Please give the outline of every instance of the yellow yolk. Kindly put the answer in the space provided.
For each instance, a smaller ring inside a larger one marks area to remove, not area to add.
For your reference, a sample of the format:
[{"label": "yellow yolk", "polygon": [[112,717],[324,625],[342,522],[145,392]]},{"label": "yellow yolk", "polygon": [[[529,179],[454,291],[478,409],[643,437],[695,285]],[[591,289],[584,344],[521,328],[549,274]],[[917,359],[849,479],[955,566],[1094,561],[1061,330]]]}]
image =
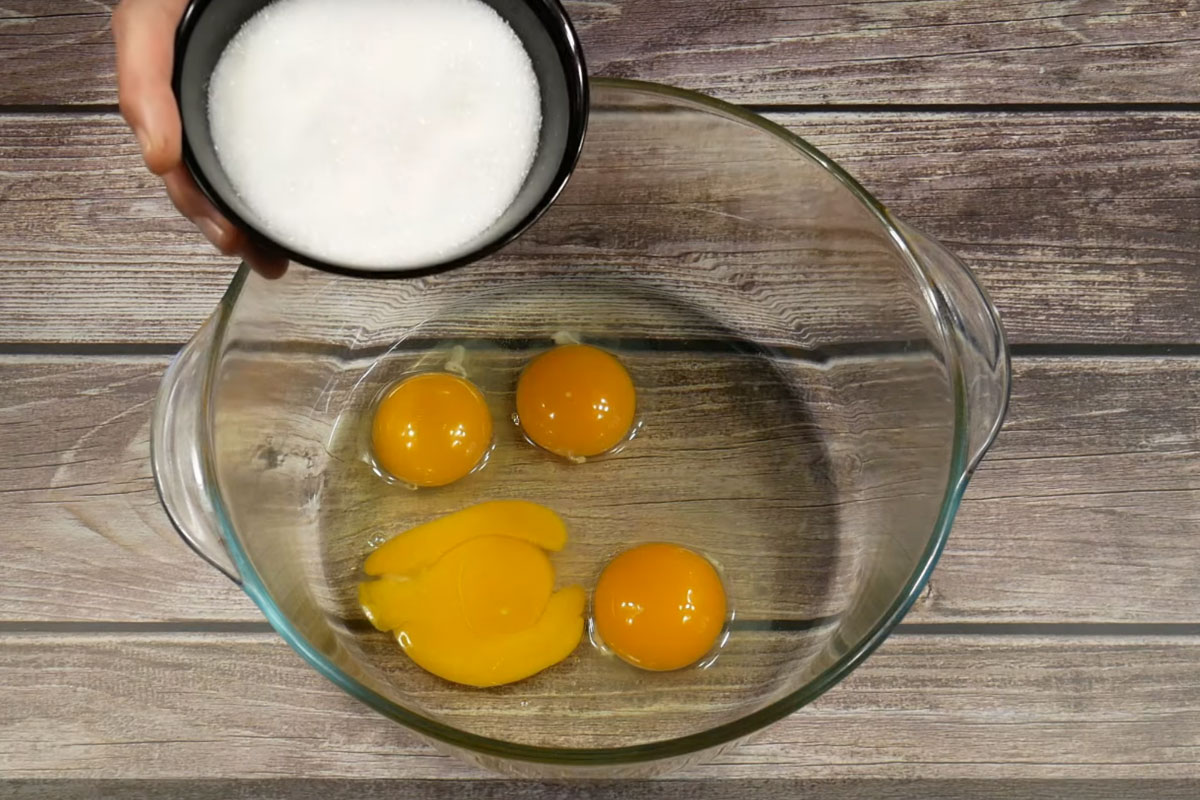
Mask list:
[{"label": "yellow yolk", "polygon": [[531,502],[516,500],[505,500],[480,503],[412,528],[386,542],[370,554],[364,564],[365,573],[372,576],[390,575],[403,576],[425,569],[459,544],[479,536],[503,536],[523,540],[545,550],[556,552],[564,547],[567,537],[566,529],[560,517],[550,509]]},{"label": "yellow yolk", "polygon": [[558,455],[569,458],[590,457],[606,452],[625,439],[634,423],[636,396],[629,374],[616,358],[603,350],[586,345],[564,345],[542,354],[526,366],[519,379],[516,394],[517,413],[523,430],[534,443]]},{"label": "yellow yolk", "polygon": [[549,509],[522,501],[498,501],[476,505],[409,530],[388,541],[368,557],[364,568],[369,575],[383,577],[359,584],[359,600],[369,620],[377,629],[393,632],[407,655],[419,666],[447,680],[479,687],[501,685],[526,678],[568,657],[582,638],[585,594],[579,585],[553,591],[555,573],[545,550],[560,550],[567,539],[562,521]]},{"label": "yellow yolk", "polygon": [[426,487],[446,485],[470,473],[485,455],[492,442],[492,421],[483,396],[475,386],[463,378],[447,373],[424,373],[405,379],[387,391],[377,406],[372,427],[372,450],[378,465],[389,474],[412,485]]},{"label": "yellow yolk", "polygon": [[619,555],[608,564],[601,575],[594,594],[593,615],[596,631],[606,646],[628,663],[649,670],[674,670],[696,662],[712,649],[725,623],[727,604],[721,580],[714,566],[700,554],[673,544],[653,543],[636,547]]}]

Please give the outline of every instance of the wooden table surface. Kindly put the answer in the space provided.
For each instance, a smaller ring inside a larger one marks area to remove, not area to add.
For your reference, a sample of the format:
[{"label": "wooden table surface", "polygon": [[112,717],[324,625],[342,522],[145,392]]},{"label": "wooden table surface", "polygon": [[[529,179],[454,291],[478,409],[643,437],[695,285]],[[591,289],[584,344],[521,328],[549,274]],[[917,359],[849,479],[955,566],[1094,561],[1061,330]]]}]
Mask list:
[{"label": "wooden table surface", "polygon": [[[1194,0],[871,0],[796,3],[791,0],[580,0],[570,3],[595,74],[657,79],[747,104],[807,137],[848,168],[903,218],[927,229],[971,263],[1001,309],[1012,344],[1015,381],[1009,422],[972,484],[929,590],[882,649],[822,699],[737,748],[667,780],[590,785],[589,793],[605,798],[812,797],[1196,797],[1200,778],[1200,4]],[[235,267],[173,213],[116,112],[108,1],[0,0],[0,797],[535,798],[573,796],[582,788],[505,781],[440,755],[330,686],[274,635],[247,597],[182,546],[159,506],[148,467],[149,410],[163,367],[214,306]]]}]

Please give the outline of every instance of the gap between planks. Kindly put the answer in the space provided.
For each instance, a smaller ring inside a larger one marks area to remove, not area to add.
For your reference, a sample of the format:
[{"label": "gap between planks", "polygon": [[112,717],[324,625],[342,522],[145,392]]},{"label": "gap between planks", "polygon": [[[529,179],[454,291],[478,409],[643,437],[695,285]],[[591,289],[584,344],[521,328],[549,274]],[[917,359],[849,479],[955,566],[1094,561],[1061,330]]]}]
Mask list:
[{"label": "gap between planks", "polygon": [[[1200,358],[1200,343],[1153,343],[1139,344],[1062,342],[1015,344],[1009,346],[1010,356],[1015,359],[1042,359],[1183,358]],[[162,342],[0,342],[0,357],[10,356],[123,358],[174,357],[186,343]],[[836,361],[837,354],[827,357]],[[873,346],[877,343],[864,343]]]},{"label": "gap between planks", "polygon": [[927,800],[957,800],[982,796],[994,800],[1021,800],[1057,798],[1092,798],[1096,800],[1195,800],[1199,786],[1192,779],[878,779],[751,778],[699,780],[668,777],[650,780],[605,780],[582,783],[563,783],[485,778],[471,779],[331,779],[291,778],[245,779],[33,779],[5,781],[0,788],[13,793],[10,800],[40,800],[49,796],[61,800],[92,800],[97,797],[131,800],[225,800],[229,798],[289,798],[293,800],[487,800],[563,800],[585,797],[595,800],[721,800],[750,797],[763,800],[910,800],[915,797]]},{"label": "gap between planks", "polygon": [[[734,104],[760,115],[797,113],[930,114],[963,113],[992,114],[1156,113],[1200,113],[1200,102],[1097,103],[1076,102],[1066,103],[825,103]],[[103,114],[119,115],[120,111],[116,104],[0,104],[0,115],[80,115]]]},{"label": "gap between planks", "polygon": [[[902,623],[892,631],[891,636],[947,636],[1108,638],[1140,637],[1145,638],[1200,637],[1200,623],[1068,623],[944,622],[940,623]],[[0,621],[0,636],[32,636],[55,635],[103,636],[120,635],[150,636],[198,634],[257,637],[261,636],[274,637],[275,632],[267,621],[182,620],[177,622],[129,622],[88,621],[36,622]],[[755,626],[755,630],[770,626],[773,621],[765,620]],[[791,620],[781,621],[787,625]]]}]

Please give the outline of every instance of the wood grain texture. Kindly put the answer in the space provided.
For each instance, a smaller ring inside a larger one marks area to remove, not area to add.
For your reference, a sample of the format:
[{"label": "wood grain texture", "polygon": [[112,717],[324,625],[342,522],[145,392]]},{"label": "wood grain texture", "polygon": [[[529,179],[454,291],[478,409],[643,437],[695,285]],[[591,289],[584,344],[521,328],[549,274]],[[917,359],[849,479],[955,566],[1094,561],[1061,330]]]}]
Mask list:
[{"label": "wood grain texture", "polygon": [[[708,92],[735,102],[786,103],[1182,102],[1199,100],[1200,70],[1195,59],[1197,5],[1191,0],[1115,2],[1108,0],[1054,0],[1050,2],[921,0],[810,3],[764,0],[734,4],[680,0],[578,0],[566,3],[583,41],[592,74],[654,80]],[[0,13],[0,67],[9,77],[0,88],[0,102],[15,104],[115,103],[114,62],[107,18],[114,2],[94,0],[8,0]]]},{"label": "wood grain texture", "polygon": [[[1200,643],[1190,638],[1079,639],[895,636],[844,682],[813,704],[739,745],[685,769],[678,778],[743,779],[898,779],[1195,778],[1200,760],[1200,697],[1193,680]],[[168,636],[7,636],[0,640],[0,685],[7,687],[0,711],[0,767],[7,778],[64,777],[81,779],[286,778],[301,774],[308,778],[400,779],[485,777],[478,769],[441,755],[392,722],[374,714],[325,681],[273,636],[172,635]],[[53,712],[48,711],[48,688],[54,691]]]},{"label": "wood grain texture", "polygon": [[0,73],[6,77],[0,84],[0,103],[12,105],[94,103],[116,103],[114,46],[109,28],[110,14],[116,3],[96,0],[6,0],[0,7]]},{"label": "wood grain texture", "polygon": [[[1180,798],[1200,795],[1200,695],[1194,690],[1200,604],[1200,361],[1183,359],[1028,359],[1018,361],[1010,422],[973,483],[933,582],[904,625],[865,666],[815,705],[671,781],[571,785],[500,781],[439,754],[335,690],[268,632],[251,601],[182,546],[161,511],[148,471],[147,414],[165,359],[1,356],[0,366],[0,677],[0,775],[0,797],[321,797],[478,797],[785,798],[1015,797]],[[1195,103],[1200,100],[1196,2],[894,0],[798,5],[781,0],[726,3],[673,0],[578,0],[569,3],[595,72],[669,82],[738,102],[765,104],[913,104],[925,112],[807,113],[775,116],[839,160],[904,219],[928,229],[973,265],[1002,308],[1014,344],[1140,345],[1200,342],[1199,126],[1195,108],[1152,112],[1009,113],[980,111],[986,103]],[[14,114],[14,107],[115,103],[109,1],[9,0],[0,7],[0,181],[0,342],[108,348],[113,341],[160,353],[188,337],[213,306],[233,272],[168,205],[115,114]],[[1069,636],[1010,635],[1031,621]],[[940,104],[977,104],[972,113],[927,113]]]},{"label": "wood grain texture", "polygon": [[[778,117],[840,161],[903,218],[942,239],[974,267],[1003,313],[1011,342],[1156,343],[1200,342],[1200,201],[1200,172],[1186,167],[1200,149],[1200,114],[820,114]],[[188,338],[215,304],[232,273],[232,262],[217,255],[175,212],[141,164],[134,141],[116,115],[0,116],[0,315],[0,342],[180,342]]]},{"label": "wood grain texture", "polygon": [[1200,143],[1200,114],[1087,114],[865,115],[835,129],[809,116],[784,118],[788,127],[812,140],[860,180],[904,220],[924,229],[956,253],[977,273],[1001,311],[1012,343],[1103,342],[1107,343],[1200,342]]},{"label": "wood grain texture", "polygon": [[746,797],[767,800],[899,800],[962,800],[966,798],[986,798],[990,800],[1060,800],[1064,798],[1088,798],[1092,800],[1193,800],[1200,786],[1198,780],[1076,779],[919,779],[683,779],[596,781],[583,784],[491,779],[465,780],[412,779],[206,779],[144,780],[128,779],[25,779],[0,783],[0,789],[12,800],[97,800],[159,800],[164,797],[180,800],[392,800],[579,800],[741,800]]},{"label": "wood grain texture", "polygon": [[[40,116],[0,117],[0,196],[4,211],[0,216],[0,341],[183,341],[190,333],[162,330],[153,308],[175,321],[166,327],[195,328],[211,311],[234,271],[232,261],[221,258],[172,206],[156,179],[143,168],[135,141],[116,115],[87,115],[50,121]],[[64,328],[56,335],[48,318],[57,316]]]},{"label": "wood grain texture", "polygon": [[[1200,534],[1200,399],[1196,359],[1032,360],[1017,361],[1010,412],[1000,437],[973,480],[957,518],[946,553],[914,618],[952,618],[1005,620],[1146,620],[1160,615],[1175,621],[1195,621],[1200,613],[1200,582],[1182,569],[1180,544]],[[1143,592],[1136,584],[1164,592],[1156,599],[1129,600]],[[951,611],[942,605],[945,590],[954,592],[956,608]]]},{"label": "wood grain texture", "polygon": [[[1200,363],[1186,359],[1018,359],[1012,408],[1006,428],[972,483],[930,588],[908,617],[908,622],[1195,622],[1200,606]],[[0,410],[0,508],[6,520],[5,560],[0,561],[0,619],[11,622],[235,620],[262,619],[249,601],[180,543],[160,508],[150,476],[147,441],[149,406],[165,362],[161,359],[7,357],[0,365],[6,407]]]},{"label": "wood grain texture", "polygon": [[248,597],[185,547],[165,516],[154,487],[149,464],[149,423],[152,401],[166,364],[163,358],[84,361],[73,359],[32,359],[8,357],[1,368],[4,408],[0,410],[0,450],[5,456],[0,472],[0,506],[3,510],[5,575],[0,579],[0,615],[7,619],[106,620],[249,619],[258,613]]}]

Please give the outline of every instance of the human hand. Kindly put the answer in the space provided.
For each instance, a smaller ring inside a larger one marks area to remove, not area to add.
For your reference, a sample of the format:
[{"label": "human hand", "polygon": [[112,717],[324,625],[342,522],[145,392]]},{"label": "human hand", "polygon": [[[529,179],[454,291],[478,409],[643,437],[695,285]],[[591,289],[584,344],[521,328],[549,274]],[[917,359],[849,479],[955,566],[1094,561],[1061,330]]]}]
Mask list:
[{"label": "human hand", "polygon": [[261,274],[270,278],[279,277],[286,269],[286,259],[253,243],[206,199],[195,184],[182,161],[182,124],[171,84],[173,65],[175,32],[188,0],[122,0],[112,17],[112,26],[116,42],[119,103],[121,113],[136,135],[147,167],[162,179],[169,196],[179,212],[192,221],[213,245],[227,255],[239,255]]}]

